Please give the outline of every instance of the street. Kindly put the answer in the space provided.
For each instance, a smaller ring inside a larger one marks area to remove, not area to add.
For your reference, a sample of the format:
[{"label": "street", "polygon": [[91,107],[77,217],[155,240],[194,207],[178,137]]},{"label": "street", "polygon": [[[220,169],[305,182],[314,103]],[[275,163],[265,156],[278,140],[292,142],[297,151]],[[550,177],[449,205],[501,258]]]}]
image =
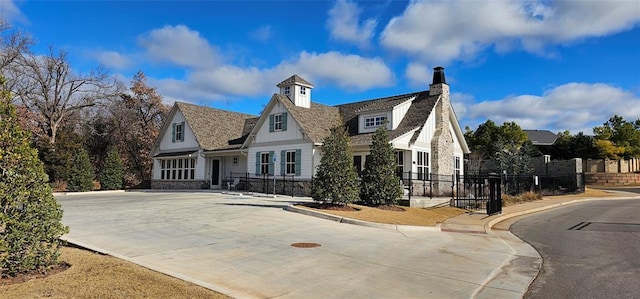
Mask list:
[{"label": "street", "polygon": [[564,207],[526,217],[511,226],[511,231],[538,250],[543,259],[543,266],[539,275],[529,288],[525,298],[636,298],[640,296],[640,285],[638,281],[640,274],[640,200],[601,200]]}]

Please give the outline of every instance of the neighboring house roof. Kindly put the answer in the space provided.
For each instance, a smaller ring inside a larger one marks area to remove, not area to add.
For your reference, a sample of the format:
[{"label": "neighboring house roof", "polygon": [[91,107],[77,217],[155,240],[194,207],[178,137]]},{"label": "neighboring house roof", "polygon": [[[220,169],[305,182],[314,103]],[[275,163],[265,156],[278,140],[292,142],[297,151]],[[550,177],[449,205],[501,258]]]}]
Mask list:
[{"label": "neighboring house roof", "polygon": [[213,108],[180,102],[176,102],[176,106],[184,116],[194,135],[201,148],[205,150],[219,150],[235,146],[240,147],[255,124],[256,116]]},{"label": "neighboring house roof", "polygon": [[296,84],[296,83],[305,86],[313,88],[315,86],[309,82],[302,78],[296,74],[286,79],[280,83],[275,86],[279,87],[290,86]]},{"label": "neighboring house roof", "polygon": [[523,130],[527,135],[528,140],[532,142],[533,145],[540,145],[544,146],[553,145],[557,139],[557,135],[554,133],[548,130]]}]

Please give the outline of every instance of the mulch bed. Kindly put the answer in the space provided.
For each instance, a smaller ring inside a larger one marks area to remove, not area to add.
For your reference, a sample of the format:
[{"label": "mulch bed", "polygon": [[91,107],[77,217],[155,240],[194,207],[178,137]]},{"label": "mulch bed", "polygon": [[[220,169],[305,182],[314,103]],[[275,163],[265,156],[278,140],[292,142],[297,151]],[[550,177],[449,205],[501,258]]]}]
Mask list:
[{"label": "mulch bed", "polygon": [[46,278],[46,277],[65,271],[72,266],[64,262],[57,265],[51,267],[47,272],[43,273],[39,271],[35,270],[31,272],[22,274],[18,274],[18,275],[14,277],[10,276],[0,276],[0,286],[4,286],[9,285],[21,283],[32,280],[37,279]]},{"label": "mulch bed", "polygon": [[393,205],[381,205],[375,207],[382,210],[390,211],[403,212],[407,210],[399,206]]},{"label": "mulch bed", "polygon": [[335,204],[327,203],[307,203],[303,204],[300,205],[302,205],[310,208],[319,209],[329,210],[340,211],[359,211],[360,209],[346,205]]}]

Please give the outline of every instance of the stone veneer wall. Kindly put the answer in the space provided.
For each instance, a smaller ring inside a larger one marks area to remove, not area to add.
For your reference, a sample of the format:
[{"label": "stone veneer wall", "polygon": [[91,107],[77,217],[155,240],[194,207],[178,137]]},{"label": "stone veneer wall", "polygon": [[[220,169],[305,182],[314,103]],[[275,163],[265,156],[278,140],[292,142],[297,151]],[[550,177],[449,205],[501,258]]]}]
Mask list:
[{"label": "stone veneer wall", "polygon": [[[440,97],[434,109],[436,119],[435,130],[431,145],[432,157],[431,172],[446,177],[453,175],[453,137],[449,128],[449,120],[450,98],[449,85],[441,83],[439,84],[431,84],[429,93],[432,95],[440,94]],[[440,178],[434,182],[433,189],[434,194],[441,195],[451,192],[451,187],[452,183]]]},{"label": "stone veneer wall", "polygon": [[585,180],[586,184],[595,185],[615,186],[634,185],[640,185],[640,173],[585,173]]},{"label": "stone veneer wall", "polygon": [[587,159],[583,161],[583,168],[585,172],[592,173],[627,173],[640,172],[640,158],[631,158],[633,159],[621,160],[597,159]]},{"label": "stone veneer wall", "polygon": [[154,189],[209,189],[209,182],[205,180],[151,180],[151,188]]}]

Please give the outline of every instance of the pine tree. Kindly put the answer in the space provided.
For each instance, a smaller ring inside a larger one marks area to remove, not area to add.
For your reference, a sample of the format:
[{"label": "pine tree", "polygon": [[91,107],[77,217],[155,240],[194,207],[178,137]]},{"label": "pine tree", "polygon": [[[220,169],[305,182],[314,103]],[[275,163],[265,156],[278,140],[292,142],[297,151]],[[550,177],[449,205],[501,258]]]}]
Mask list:
[{"label": "pine tree", "polygon": [[334,204],[346,204],[354,202],[358,199],[358,177],[352,162],[352,153],[347,133],[344,127],[337,127],[332,129],[330,135],[325,138],[322,147],[322,151],[323,155],[315,177],[313,182],[312,191],[312,196],[315,201],[326,202]]},{"label": "pine tree", "polygon": [[362,176],[360,196],[361,200],[367,204],[372,206],[383,205],[395,205],[401,197],[403,191],[399,181],[400,180],[395,173],[396,169],[396,164],[394,158],[394,150],[389,141],[386,125],[381,127],[374,133],[370,152],[370,156],[366,161]]},{"label": "pine tree", "polygon": [[43,163],[38,159],[37,151],[30,146],[28,133],[19,126],[14,106],[10,102],[10,96],[4,87],[3,79],[0,78],[0,256],[0,274],[11,276],[36,270],[44,273],[51,266],[56,264],[59,258],[60,236],[69,230],[61,224],[62,210],[53,196],[51,188],[48,184],[48,178],[44,171]]},{"label": "pine tree", "polygon": [[74,155],[73,160],[72,167],[69,174],[69,178],[67,184],[68,191],[81,191],[79,192],[89,191],[93,190],[93,182],[94,172],[93,167],[89,158],[88,153],[82,148]]},{"label": "pine tree", "polygon": [[112,147],[108,152],[104,162],[103,169],[101,175],[101,189],[106,190],[117,190],[122,188],[123,178],[123,163],[116,148]]}]

